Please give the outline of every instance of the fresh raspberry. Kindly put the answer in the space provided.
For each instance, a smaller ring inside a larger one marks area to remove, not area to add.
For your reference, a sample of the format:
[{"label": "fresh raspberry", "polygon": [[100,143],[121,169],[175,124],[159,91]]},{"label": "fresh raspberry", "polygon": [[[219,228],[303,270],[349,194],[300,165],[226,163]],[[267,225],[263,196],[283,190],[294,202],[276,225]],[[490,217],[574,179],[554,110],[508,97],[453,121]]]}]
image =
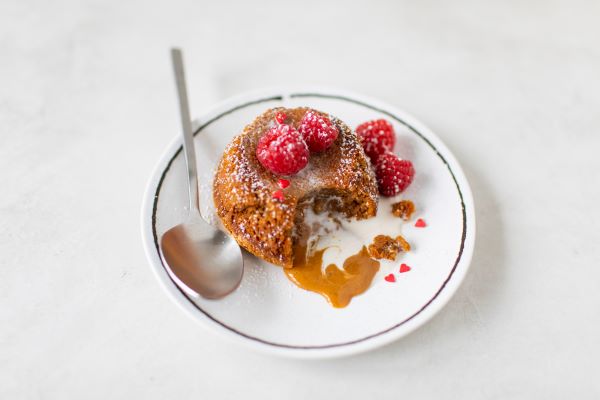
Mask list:
[{"label": "fresh raspberry", "polygon": [[311,152],[321,152],[328,148],[338,137],[338,130],[327,117],[325,117],[313,111],[308,111],[301,120],[298,130],[304,138]]},{"label": "fresh raspberry", "polygon": [[382,155],[378,158],[375,170],[377,180],[380,193],[385,196],[393,196],[398,194],[407,188],[412,181],[415,173],[412,163],[408,160],[402,160],[393,153],[387,152]]},{"label": "fresh raspberry", "polygon": [[366,122],[361,124],[356,128],[356,132],[365,152],[372,162],[376,163],[378,157],[386,152],[393,151],[395,143],[395,133],[392,124],[383,119],[379,119]]},{"label": "fresh raspberry", "polygon": [[308,148],[302,137],[297,130],[286,124],[276,125],[260,138],[257,145],[256,154],[257,158],[264,167],[277,174],[284,175],[291,175],[298,172],[307,165],[309,154]]},{"label": "fresh raspberry", "polygon": [[276,121],[280,124],[284,124],[287,117],[285,113],[281,112],[277,112],[275,116]]}]

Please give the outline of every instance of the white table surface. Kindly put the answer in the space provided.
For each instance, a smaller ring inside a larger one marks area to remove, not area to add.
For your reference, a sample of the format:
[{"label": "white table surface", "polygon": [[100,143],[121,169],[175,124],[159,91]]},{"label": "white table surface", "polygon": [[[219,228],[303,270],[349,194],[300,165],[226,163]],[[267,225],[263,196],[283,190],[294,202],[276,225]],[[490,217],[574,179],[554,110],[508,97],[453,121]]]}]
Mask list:
[{"label": "white table surface", "polygon": [[[360,3],[295,2],[109,1],[34,1],[4,0],[0,5],[0,291],[0,399],[276,398],[415,399],[599,398],[600,394],[600,211],[600,23],[600,3],[591,1],[519,1],[499,2],[367,1]],[[478,235],[472,268],[453,300],[431,322],[402,340],[373,352],[346,359],[306,362],[268,357],[233,345],[200,328],[169,301],[150,272],[141,246],[139,214],[143,190],[155,161],[180,128],[167,48],[175,43],[185,48],[192,105],[196,114],[217,101],[246,90],[282,84],[321,84],[372,95],[413,113],[437,132],[459,159],[473,188],[477,211]]]}]

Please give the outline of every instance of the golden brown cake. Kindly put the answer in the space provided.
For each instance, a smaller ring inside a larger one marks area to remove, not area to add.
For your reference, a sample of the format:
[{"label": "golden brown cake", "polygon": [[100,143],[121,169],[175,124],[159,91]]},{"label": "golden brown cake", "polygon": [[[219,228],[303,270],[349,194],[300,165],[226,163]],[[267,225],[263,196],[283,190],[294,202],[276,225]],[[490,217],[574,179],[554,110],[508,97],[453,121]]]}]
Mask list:
[{"label": "golden brown cake", "polygon": [[[311,154],[308,165],[297,174],[285,177],[272,173],[259,162],[256,155],[257,142],[275,123],[275,116],[278,111],[286,114],[286,123],[296,128],[309,108],[274,108],[266,111],[245,128],[226,148],[216,171],[213,187],[213,197],[217,213],[223,225],[242,247],[268,262],[288,268],[293,267],[296,226],[303,225],[304,211],[309,205],[316,212],[338,212],[349,218],[365,219],[376,215],[378,195],[376,181],[367,158],[355,133],[339,119],[315,110],[318,114],[328,117],[339,132],[336,141],[323,152]],[[279,181],[284,177],[290,185],[281,190]],[[284,193],[282,197],[273,196],[279,190]]]},{"label": "golden brown cake", "polygon": [[401,218],[406,221],[410,220],[410,219],[415,211],[415,206],[413,202],[409,200],[402,200],[393,204],[392,205],[392,214],[397,217]]},{"label": "golden brown cake", "polygon": [[368,251],[371,257],[375,259],[382,259],[382,258],[394,261],[399,252],[406,252],[410,251],[410,245],[402,236],[398,236],[394,239],[387,235],[378,235],[373,239],[373,243],[368,246]]}]

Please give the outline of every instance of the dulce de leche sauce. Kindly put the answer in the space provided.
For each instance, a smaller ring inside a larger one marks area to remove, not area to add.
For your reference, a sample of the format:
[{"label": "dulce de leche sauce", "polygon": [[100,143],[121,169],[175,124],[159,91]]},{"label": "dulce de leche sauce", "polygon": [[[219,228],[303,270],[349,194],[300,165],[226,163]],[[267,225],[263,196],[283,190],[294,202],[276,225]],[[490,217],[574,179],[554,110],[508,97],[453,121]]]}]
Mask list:
[{"label": "dulce de leche sauce", "polygon": [[347,306],[353,297],[366,291],[369,287],[373,278],[379,269],[379,262],[370,258],[367,249],[363,246],[358,253],[349,257],[344,261],[343,269],[339,269],[335,264],[330,264],[323,270],[322,265],[323,254],[328,248],[308,252],[305,244],[297,244],[294,250],[295,256],[293,268],[284,269],[285,273],[292,282],[301,288],[321,294],[333,307],[340,308]]}]

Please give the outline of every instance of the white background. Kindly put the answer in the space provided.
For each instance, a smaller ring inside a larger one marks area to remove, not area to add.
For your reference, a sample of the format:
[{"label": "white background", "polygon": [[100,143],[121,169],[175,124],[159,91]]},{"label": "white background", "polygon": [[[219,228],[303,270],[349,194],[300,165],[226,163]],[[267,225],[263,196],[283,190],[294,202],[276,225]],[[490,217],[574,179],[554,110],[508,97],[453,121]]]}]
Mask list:
[{"label": "white background", "polygon": [[[436,2],[432,1],[304,2],[100,1],[35,1],[3,0],[0,11],[0,399],[273,398],[419,399],[599,398],[598,361],[600,357],[600,177],[600,23],[600,2],[589,1]],[[373,352],[346,359],[306,362],[267,357],[230,344],[199,328],[167,299],[147,267],[140,240],[139,213],[143,190],[155,161],[180,128],[167,48],[175,44],[185,48],[193,114],[233,94],[266,86],[316,84],[362,92],[405,109],[428,124],[458,157],[471,184],[477,209],[478,237],[471,271],[452,301],[431,322],[402,340]]]}]

